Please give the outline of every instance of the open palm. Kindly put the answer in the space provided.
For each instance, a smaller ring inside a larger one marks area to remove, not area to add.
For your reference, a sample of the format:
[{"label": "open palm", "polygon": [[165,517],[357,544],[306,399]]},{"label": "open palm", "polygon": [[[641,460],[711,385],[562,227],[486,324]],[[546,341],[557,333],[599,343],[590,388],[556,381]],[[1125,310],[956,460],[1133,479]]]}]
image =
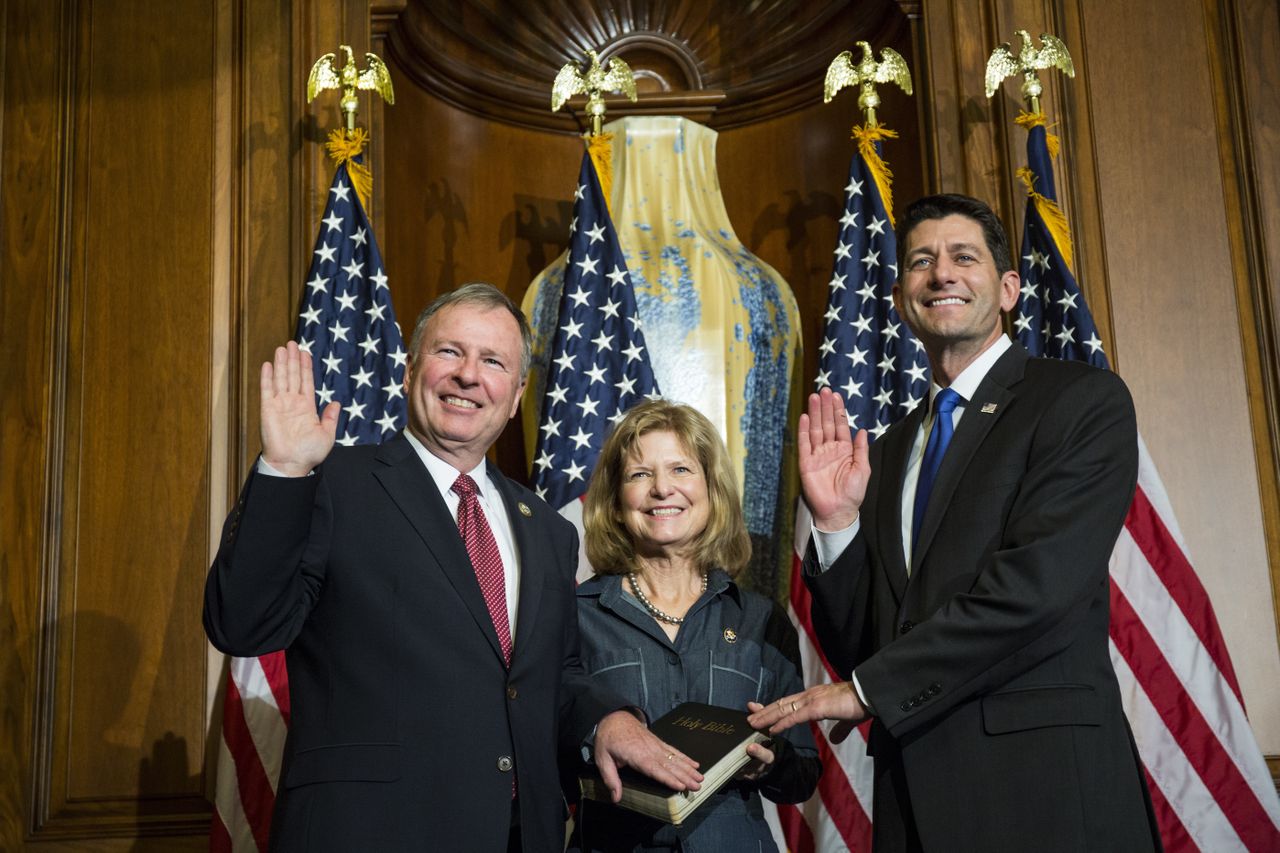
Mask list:
[{"label": "open palm", "polygon": [[830,532],[847,528],[856,518],[865,494],[870,475],[867,436],[865,430],[859,430],[855,437],[851,432],[842,398],[827,387],[809,396],[807,413],[801,415],[798,432],[799,468],[802,491],[818,529]]},{"label": "open palm", "polygon": [[317,416],[311,356],[291,341],[285,346],[277,347],[273,362],[264,362],[261,372],[261,432],[263,461],[287,476],[305,476],[325,459],[334,445],[339,409],[338,402],[330,402],[321,415]]}]

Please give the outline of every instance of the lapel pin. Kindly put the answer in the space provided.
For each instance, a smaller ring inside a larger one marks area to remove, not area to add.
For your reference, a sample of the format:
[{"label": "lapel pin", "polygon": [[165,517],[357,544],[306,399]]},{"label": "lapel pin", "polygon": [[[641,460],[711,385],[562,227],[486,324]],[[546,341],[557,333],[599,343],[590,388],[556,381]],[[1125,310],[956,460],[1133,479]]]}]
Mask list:
[{"label": "lapel pin", "polygon": [[521,514],[527,517],[532,517],[532,511],[528,505],[523,502],[518,502],[517,506]]},{"label": "lapel pin", "polygon": [[987,414],[994,413],[997,409],[997,404],[993,402],[989,402],[984,404],[981,408],[981,413]]},{"label": "lapel pin", "polygon": [[730,628],[725,628],[723,632],[723,637],[725,641],[731,644],[736,642],[737,638],[736,632]]}]

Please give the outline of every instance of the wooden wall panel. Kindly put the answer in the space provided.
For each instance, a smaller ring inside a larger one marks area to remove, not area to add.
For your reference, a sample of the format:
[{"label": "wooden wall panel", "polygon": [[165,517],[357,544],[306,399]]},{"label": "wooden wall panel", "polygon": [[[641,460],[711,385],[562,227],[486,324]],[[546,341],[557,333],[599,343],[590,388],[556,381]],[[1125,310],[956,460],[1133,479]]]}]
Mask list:
[{"label": "wooden wall panel", "polygon": [[76,103],[68,216],[70,238],[67,275],[54,283],[66,310],[65,336],[54,342],[51,368],[64,375],[65,395],[54,403],[66,431],[51,449],[61,469],[60,514],[48,534],[56,583],[42,615],[52,627],[38,653],[54,660],[55,680],[40,698],[39,714],[52,717],[41,752],[50,762],[36,772],[42,805],[34,835],[100,833],[111,827],[179,815],[203,816],[203,706],[205,653],[200,631],[200,571],[208,553],[207,500],[208,377],[213,155],[213,8],[200,15],[174,5],[162,13],[143,1],[102,10],[81,4],[74,7]]},{"label": "wooden wall panel", "polygon": [[4,406],[0,408],[0,704],[0,850],[18,850],[30,816],[23,793],[30,776],[33,696],[45,677],[37,670],[35,650],[40,638],[38,611],[44,577],[39,570],[44,547],[49,481],[47,442],[51,425],[48,401],[58,390],[48,369],[48,350],[54,333],[55,293],[48,283],[57,272],[62,184],[62,131],[69,101],[62,92],[66,81],[57,58],[64,50],[61,5],[37,0],[11,0],[1,5],[5,34],[24,32],[24,38],[0,37],[3,88],[0,92],[0,275],[0,388],[4,389]]},{"label": "wooden wall panel", "polygon": [[1261,473],[1264,484],[1260,497],[1272,555],[1271,582],[1274,609],[1280,619],[1280,518],[1280,408],[1280,199],[1280,11],[1274,3],[1240,0],[1222,10],[1235,61],[1227,67],[1239,73],[1240,85],[1229,90],[1235,95],[1236,114],[1231,116],[1230,139],[1237,147],[1236,169],[1242,185],[1238,203],[1246,224],[1242,235],[1247,266],[1240,283],[1251,299],[1258,363],[1257,392],[1251,395],[1254,417],[1255,446],[1270,468]]}]

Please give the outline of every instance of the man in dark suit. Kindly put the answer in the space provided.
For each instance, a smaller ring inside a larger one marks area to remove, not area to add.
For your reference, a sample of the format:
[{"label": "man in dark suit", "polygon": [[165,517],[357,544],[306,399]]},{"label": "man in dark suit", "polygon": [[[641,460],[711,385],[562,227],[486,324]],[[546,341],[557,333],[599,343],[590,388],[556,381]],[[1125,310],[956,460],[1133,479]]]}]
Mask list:
[{"label": "man in dark suit", "polygon": [[869,750],[875,765],[873,832],[876,851],[1140,851],[1160,848],[1158,831],[1108,651],[1109,558],[1136,485],[1136,425],[1129,392],[1116,375],[1077,363],[1032,358],[1003,334],[1000,314],[1013,308],[1020,288],[1003,229],[987,205],[962,195],[923,198],[909,208],[899,228],[899,279],[892,291],[896,308],[926,349],[934,380],[929,399],[869,448],[864,430],[852,437],[841,399],[828,390],[812,395],[799,425],[800,478],[815,530],[804,568],[819,642],[834,667],[851,681],[813,687],[757,712],[752,723],[775,730],[817,719],[836,719],[836,740],[870,716]]},{"label": "man in dark suit", "polygon": [[486,464],[485,454],[516,410],[530,362],[530,331],[520,310],[492,285],[472,284],[441,297],[422,313],[414,333],[404,387],[410,415],[408,430],[379,446],[335,447],[336,402],[317,417],[311,359],[291,342],[262,367],[262,455],[230,516],[206,586],[205,627],[215,647],[245,657],[287,648],[292,715],[273,827],[272,849],[284,851],[549,851],[563,849],[565,814],[555,760],[558,743],[591,744],[601,775],[618,796],[618,766],[633,766],[677,789],[698,786],[694,763],[653,736],[621,702],[591,687],[580,668],[573,578],[579,546],[573,527],[539,499]]}]

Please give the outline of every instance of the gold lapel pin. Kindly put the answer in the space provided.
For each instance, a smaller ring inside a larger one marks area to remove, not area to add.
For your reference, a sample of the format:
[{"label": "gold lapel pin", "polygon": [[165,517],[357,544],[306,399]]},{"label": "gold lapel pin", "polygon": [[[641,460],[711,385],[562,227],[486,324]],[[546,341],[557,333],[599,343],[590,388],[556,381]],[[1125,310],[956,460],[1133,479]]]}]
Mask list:
[{"label": "gold lapel pin", "polygon": [[989,402],[984,404],[981,408],[981,413],[987,414],[994,413],[997,409],[997,404],[993,402]]},{"label": "gold lapel pin", "polygon": [[737,637],[736,631],[730,628],[725,628],[723,632],[723,637],[725,641],[731,644],[736,642]]},{"label": "gold lapel pin", "polygon": [[526,504],[522,502],[518,502],[518,508],[521,514],[527,517],[532,517],[532,511],[530,507]]}]

